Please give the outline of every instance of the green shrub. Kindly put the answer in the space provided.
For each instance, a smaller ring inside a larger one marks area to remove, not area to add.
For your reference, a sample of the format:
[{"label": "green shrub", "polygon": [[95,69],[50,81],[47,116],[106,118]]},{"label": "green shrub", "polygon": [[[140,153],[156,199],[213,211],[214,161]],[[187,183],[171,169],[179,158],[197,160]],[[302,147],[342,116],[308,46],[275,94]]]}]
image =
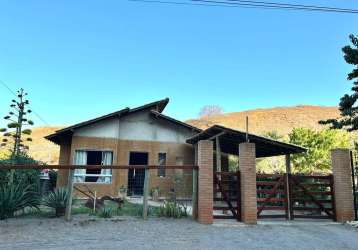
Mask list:
[{"label": "green shrub", "polygon": [[52,169],[50,170],[49,171],[49,189],[50,191],[54,191],[56,187],[57,179],[57,175],[58,175],[57,171],[56,171]]},{"label": "green shrub", "polygon": [[159,208],[158,215],[162,217],[178,218],[185,217],[188,215],[187,212],[187,207],[175,201],[165,201],[163,205]]},{"label": "green shrub", "polygon": [[[21,170],[17,169],[16,170],[12,169],[12,170],[3,169],[2,170],[0,166],[0,184],[9,183],[14,183],[33,184],[35,188],[39,191],[40,189],[40,170],[34,169],[25,169]],[[29,156],[23,154],[18,156],[11,156],[5,159],[0,160],[0,165],[16,164],[23,165],[44,164],[40,162],[35,160]]]},{"label": "green shrub", "polygon": [[17,211],[23,210],[27,207],[30,207],[38,209],[38,207],[40,204],[40,197],[37,188],[34,184],[28,184],[23,181],[16,183],[0,183],[0,219],[2,220],[14,216]]},{"label": "green shrub", "polygon": [[55,209],[56,215],[58,217],[64,215],[65,210],[68,199],[68,193],[66,189],[62,188],[58,188],[51,192],[43,199],[43,203],[44,205],[49,207]]},{"label": "green shrub", "polygon": [[98,217],[107,218],[111,218],[113,216],[113,212],[111,208],[109,208],[103,207],[98,215],[100,216]]}]

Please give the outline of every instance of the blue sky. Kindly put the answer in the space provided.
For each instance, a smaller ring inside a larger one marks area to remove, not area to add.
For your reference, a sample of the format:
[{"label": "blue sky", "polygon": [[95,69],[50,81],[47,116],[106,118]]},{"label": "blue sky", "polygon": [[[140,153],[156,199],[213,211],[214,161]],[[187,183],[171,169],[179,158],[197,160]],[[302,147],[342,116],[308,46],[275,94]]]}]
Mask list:
[{"label": "blue sky", "polygon": [[[0,79],[15,90],[22,87],[28,91],[34,109],[51,125],[68,125],[111,112],[127,106],[133,107],[166,97],[172,99],[164,113],[182,120],[196,117],[201,107],[209,104],[220,105],[228,112],[259,108],[302,104],[323,105],[337,105],[340,97],[352,87],[345,76],[352,68],[343,61],[341,47],[349,43],[348,36],[351,32],[358,34],[358,15],[248,9],[137,3],[124,0],[108,1],[30,1],[0,0]],[[299,3],[358,8],[357,0],[344,0],[316,1],[312,0]],[[6,115],[7,105],[13,97],[4,87],[0,85],[0,116]],[[34,115],[37,125],[44,125]]]}]

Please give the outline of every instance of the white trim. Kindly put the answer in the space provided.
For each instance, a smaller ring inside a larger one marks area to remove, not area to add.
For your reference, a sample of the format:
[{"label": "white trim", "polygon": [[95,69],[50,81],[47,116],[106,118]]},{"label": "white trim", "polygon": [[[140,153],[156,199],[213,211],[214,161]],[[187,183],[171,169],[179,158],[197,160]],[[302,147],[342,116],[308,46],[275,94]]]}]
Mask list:
[{"label": "white trim", "polygon": [[110,174],[76,174],[73,176],[78,176],[93,177],[98,177],[96,176],[101,177],[112,177],[112,175]]},{"label": "white trim", "polygon": [[[84,179],[86,179],[86,177],[98,177],[98,178],[103,177],[109,177],[110,181],[108,182],[98,182],[74,181],[74,183],[83,183],[94,184],[92,183],[99,184],[112,184],[113,176],[113,171],[111,171],[111,174],[86,174],[88,173],[82,174],[74,173],[74,177],[85,177]],[[92,148],[78,148],[74,149],[73,162],[75,162],[76,151],[83,151],[87,153],[88,152],[94,151],[103,152],[111,152],[112,154],[112,164],[114,163],[115,157],[114,150],[112,149],[106,149],[96,148],[90,147]],[[105,165],[103,163],[103,159],[101,159],[101,165]],[[100,167],[97,169],[101,169]]]}]

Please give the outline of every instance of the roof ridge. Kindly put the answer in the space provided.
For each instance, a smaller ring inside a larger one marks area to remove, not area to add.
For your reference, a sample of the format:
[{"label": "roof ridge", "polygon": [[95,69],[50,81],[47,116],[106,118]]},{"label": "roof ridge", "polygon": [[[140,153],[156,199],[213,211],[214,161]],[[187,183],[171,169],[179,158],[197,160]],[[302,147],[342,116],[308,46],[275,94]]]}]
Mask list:
[{"label": "roof ridge", "polygon": [[169,98],[165,98],[158,101],[156,101],[136,107],[131,109],[132,108],[127,107],[123,109],[95,118],[91,119],[78,123],[56,131],[56,132],[47,136],[45,136],[45,138],[50,140],[61,133],[70,132],[74,129],[77,128],[89,125],[115,116],[119,116],[126,113],[134,112],[142,110],[148,108],[152,106],[156,106],[156,111],[160,113],[163,112],[163,111],[169,102]]}]

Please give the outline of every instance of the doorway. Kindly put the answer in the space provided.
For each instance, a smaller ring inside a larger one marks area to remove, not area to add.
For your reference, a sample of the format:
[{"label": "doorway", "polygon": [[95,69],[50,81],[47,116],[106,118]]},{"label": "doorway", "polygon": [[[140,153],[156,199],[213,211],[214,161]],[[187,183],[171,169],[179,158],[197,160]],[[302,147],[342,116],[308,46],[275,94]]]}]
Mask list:
[{"label": "doorway", "polygon": [[[139,196],[143,195],[144,180],[145,170],[143,169],[129,169],[128,174],[128,195],[131,196]],[[130,152],[129,163],[129,165],[148,165],[148,153],[144,152]]]}]

